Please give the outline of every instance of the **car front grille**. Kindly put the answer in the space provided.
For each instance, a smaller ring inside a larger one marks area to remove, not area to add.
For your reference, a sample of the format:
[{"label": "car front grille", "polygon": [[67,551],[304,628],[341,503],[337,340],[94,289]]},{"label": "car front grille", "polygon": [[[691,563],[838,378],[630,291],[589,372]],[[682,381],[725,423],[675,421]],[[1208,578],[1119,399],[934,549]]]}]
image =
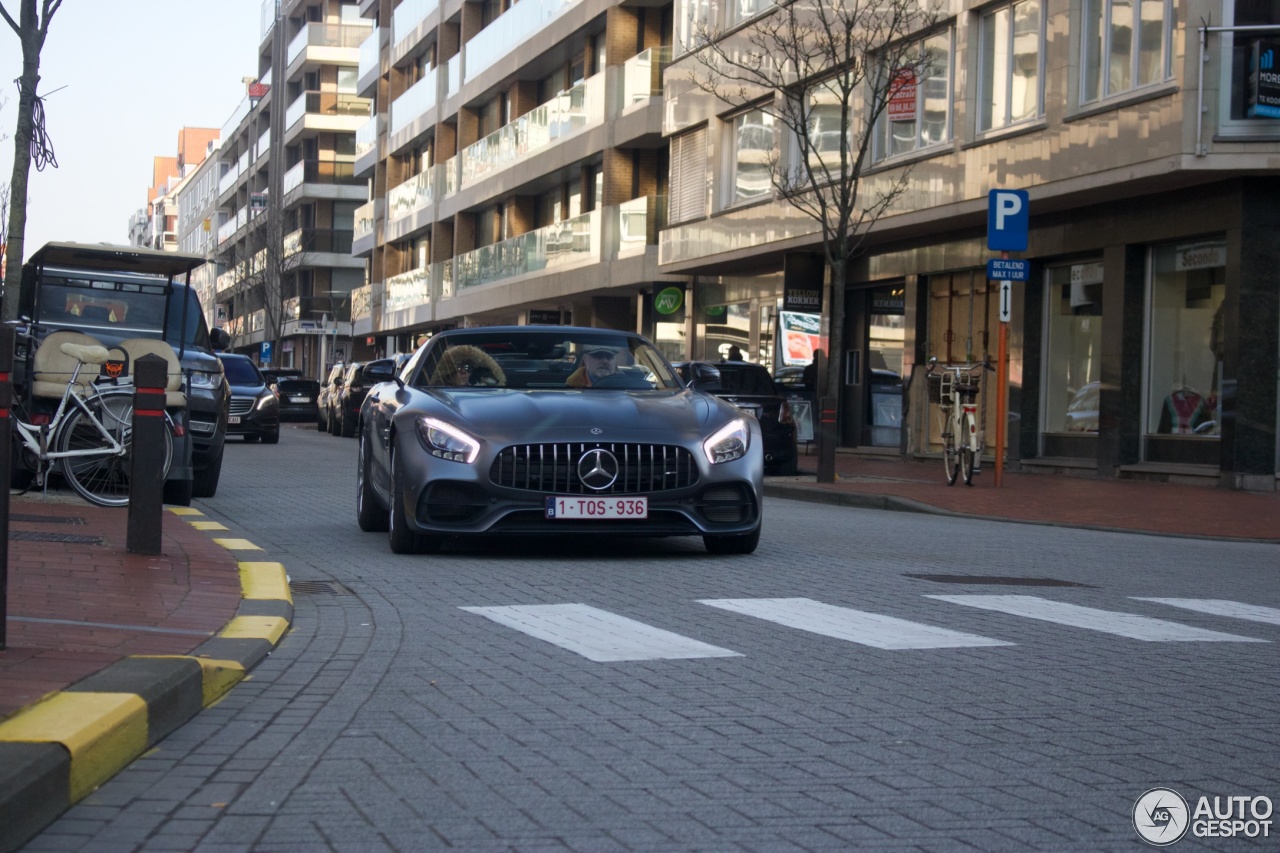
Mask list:
[{"label": "car front grille", "polygon": [[255,402],[255,398],[251,397],[237,396],[232,396],[230,403],[230,408],[229,413],[232,415],[246,415],[251,411]]},{"label": "car front grille", "polygon": [[[518,445],[505,448],[495,459],[490,470],[490,480],[497,486],[557,494],[626,494],[649,493],[686,488],[698,482],[698,469],[692,454],[685,448],[667,445],[598,442],[574,442],[570,443]],[[613,483],[605,488],[588,488],[579,477],[578,464],[585,454],[596,449],[608,451],[618,462],[618,474]]]}]

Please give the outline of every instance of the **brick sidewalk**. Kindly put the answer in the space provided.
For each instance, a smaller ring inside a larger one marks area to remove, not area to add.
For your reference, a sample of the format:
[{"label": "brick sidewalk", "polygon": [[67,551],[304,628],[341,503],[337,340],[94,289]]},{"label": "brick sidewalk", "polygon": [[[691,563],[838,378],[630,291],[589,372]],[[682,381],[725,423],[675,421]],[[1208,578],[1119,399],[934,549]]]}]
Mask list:
[{"label": "brick sidewalk", "polygon": [[38,494],[12,495],[10,508],[7,649],[0,652],[0,719],[127,656],[185,654],[217,632],[234,615],[242,597],[236,557],[176,515],[165,510],[160,556],[126,553],[128,509],[95,507],[75,497],[51,493],[46,500]]}]

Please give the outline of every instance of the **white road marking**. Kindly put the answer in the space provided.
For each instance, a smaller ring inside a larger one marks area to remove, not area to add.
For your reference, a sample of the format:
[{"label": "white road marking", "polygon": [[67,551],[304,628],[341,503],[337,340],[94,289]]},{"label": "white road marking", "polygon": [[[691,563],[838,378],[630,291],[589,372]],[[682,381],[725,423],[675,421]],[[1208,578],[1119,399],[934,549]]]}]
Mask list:
[{"label": "white road marking", "polygon": [[1202,629],[1164,620],[1059,602],[1035,596],[1015,595],[927,595],[928,598],[989,610],[1152,642],[1206,641],[1253,642],[1268,642],[1263,640]]},{"label": "white road marking", "polygon": [[1194,611],[1221,616],[1275,625],[1280,625],[1280,609],[1226,600],[1216,599],[1149,598],[1141,597],[1132,597],[1136,600],[1155,602]]},{"label": "white road marking", "polygon": [[462,607],[464,611],[474,613],[533,637],[549,642],[597,662],[606,662],[741,656],[736,652],[711,645],[583,604],[555,604],[549,605]]},{"label": "white road marking", "polygon": [[701,604],[755,617],[789,627],[885,650],[952,648],[1014,645],[1007,642],[959,632],[873,613],[827,604],[807,598],[774,598],[770,599],[740,599],[700,600]]}]

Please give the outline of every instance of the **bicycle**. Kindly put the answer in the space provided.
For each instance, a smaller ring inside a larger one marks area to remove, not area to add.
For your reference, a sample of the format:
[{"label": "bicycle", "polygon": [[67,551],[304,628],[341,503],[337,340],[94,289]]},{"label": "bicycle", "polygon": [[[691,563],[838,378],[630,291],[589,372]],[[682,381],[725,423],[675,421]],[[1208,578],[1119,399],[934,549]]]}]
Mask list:
[{"label": "bicycle", "polygon": [[[60,342],[59,351],[76,362],[56,409],[46,422],[35,423],[22,418],[15,409],[12,421],[15,442],[35,461],[36,479],[47,493],[48,475],[56,465],[66,482],[86,500],[97,505],[111,507],[127,506],[129,499],[134,392],[125,385],[113,385],[103,389],[96,383],[79,382],[80,371],[86,364],[101,365],[110,360],[110,352],[103,346]],[[161,482],[166,477],[172,463],[174,423],[166,412]]]},{"label": "bicycle", "polygon": [[942,365],[940,375],[933,372],[938,367],[937,358],[932,357],[927,368],[930,400],[939,404],[943,458],[948,486],[954,485],[958,477],[968,486],[973,486],[973,477],[980,469],[980,461],[984,446],[984,431],[980,425],[976,399],[981,387],[982,370],[993,368],[985,362],[956,365]]}]

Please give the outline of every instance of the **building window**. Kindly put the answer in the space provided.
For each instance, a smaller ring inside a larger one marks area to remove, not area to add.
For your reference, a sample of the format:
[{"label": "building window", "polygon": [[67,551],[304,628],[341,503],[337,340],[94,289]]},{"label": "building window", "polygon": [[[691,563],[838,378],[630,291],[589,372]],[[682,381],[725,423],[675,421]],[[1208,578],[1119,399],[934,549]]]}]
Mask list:
[{"label": "building window", "polygon": [[739,115],[730,121],[731,137],[728,147],[730,163],[727,204],[731,205],[758,200],[771,195],[771,164],[774,157],[775,139],[775,118],[764,111],[757,109]]},{"label": "building window", "polygon": [[707,161],[706,126],[701,126],[670,138],[670,170],[669,221],[674,223],[705,217],[706,213],[707,183]]},{"label": "building window", "polygon": [[1147,428],[1147,434],[1216,437],[1220,434],[1221,407],[1220,396],[1224,347],[1222,309],[1225,292],[1225,243],[1221,238],[1159,246],[1151,252]]},{"label": "building window", "polygon": [[1096,434],[1098,430],[1100,388],[1103,270],[1101,258],[1051,268],[1048,272],[1049,281],[1046,302],[1046,343],[1043,432]]},{"label": "building window", "polygon": [[713,15],[714,11],[710,0],[683,0],[677,35],[678,52],[690,52],[706,42],[708,32],[714,25]]},{"label": "building window", "polygon": [[792,161],[797,163],[807,153],[810,168],[816,180],[820,183],[835,180],[841,173],[841,137],[849,138],[847,155],[851,158],[857,155],[851,135],[851,127],[847,125],[842,111],[845,106],[849,107],[848,124],[853,124],[854,97],[846,94],[847,78],[834,78],[810,88],[807,93],[807,129],[808,143],[804,150],[796,150]]},{"label": "building window", "polygon": [[1172,0],[1084,0],[1082,11],[1082,73],[1081,102],[1085,103],[1102,99],[1148,85],[1162,82],[1170,77],[1170,48],[1173,19]]},{"label": "building window", "polygon": [[731,0],[728,4],[729,18],[730,25],[734,25],[757,15],[774,6],[773,0]]},{"label": "building window", "polygon": [[920,41],[920,59],[916,67],[901,70],[890,89],[887,107],[878,121],[875,138],[875,160],[879,160],[919,150],[947,141],[950,135],[949,124],[952,102],[951,77],[953,33],[949,29]]},{"label": "building window", "polygon": [[1270,85],[1258,86],[1258,72],[1275,71],[1280,62],[1280,6],[1269,0],[1229,0],[1223,4],[1224,27],[1271,27],[1271,30],[1239,30],[1219,33],[1223,91],[1231,93],[1223,101],[1220,124],[1229,125],[1232,135],[1273,134],[1280,115],[1280,105],[1276,104],[1280,80],[1272,76]]},{"label": "building window", "polygon": [[986,12],[980,22],[980,63],[979,78],[980,96],[978,126],[979,132],[997,129],[1038,117],[1042,112],[1042,59],[1044,52],[1044,26],[1040,0],[1024,0]]}]

